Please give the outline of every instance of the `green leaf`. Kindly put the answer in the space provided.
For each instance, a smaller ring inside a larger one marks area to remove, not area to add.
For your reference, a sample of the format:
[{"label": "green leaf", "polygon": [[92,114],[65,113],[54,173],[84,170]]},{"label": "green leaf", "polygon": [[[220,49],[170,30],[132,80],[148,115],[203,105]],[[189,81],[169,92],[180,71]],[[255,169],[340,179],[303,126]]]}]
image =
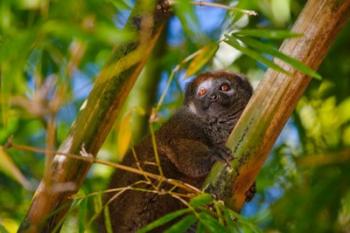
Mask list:
[{"label": "green leaf", "polygon": [[1,160],[0,167],[0,173],[3,173],[7,175],[19,183],[24,187],[29,190],[33,187],[32,186],[31,184],[22,173],[15,163],[13,161],[11,157],[7,152],[1,145],[0,148],[0,162]]},{"label": "green leaf", "polygon": [[193,207],[197,207],[207,205],[212,203],[213,202],[213,198],[210,194],[206,193],[203,193],[191,199],[190,203],[189,204]]},{"label": "green leaf", "polygon": [[234,35],[239,36],[248,36],[261,38],[274,39],[278,39],[293,38],[302,36],[303,35],[299,33],[295,33],[287,30],[280,30],[262,29],[243,29],[235,33],[234,34]]},{"label": "green leaf", "polygon": [[227,232],[223,226],[219,223],[219,221],[210,215],[204,212],[201,212],[199,215],[199,220],[210,232],[214,233],[218,232],[219,233]]},{"label": "green leaf", "polygon": [[280,59],[293,67],[299,71],[316,79],[317,79],[321,80],[322,78],[317,72],[312,69],[301,62],[281,52],[277,49],[267,44],[261,42],[257,40],[250,38],[241,38],[242,42],[249,46],[257,49],[265,53],[267,53],[271,55]]},{"label": "green leaf", "polygon": [[189,65],[189,66],[186,72],[186,76],[190,76],[194,74],[198,71],[205,65],[210,61],[215,54],[218,48],[218,45],[215,43],[209,43],[209,44],[205,46],[198,51],[198,53]]},{"label": "green leaf", "polygon": [[109,207],[107,206],[103,209],[104,213],[103,212],[104,216],[104,221],[107,233],[111,233],[113,232],[111,222]]},{"label": "green leaf", "polygon": [[292,1],[288,0],[270,0],[271,8],[272,18],[274,22],[276,25],[281,27],[287,24],[290,20],[291,15],[290,2]]},{"label": "green leaf", "polygon": [[9,233],[4,226],[0,223],[0,233]]},{"label": "green leaf", "polygon": [[[245,14],[243,12],[239,11],[229,11],[229,16],[233,17],[232,18],[232,23],[235,23],[239,21]],[[237,1],[237,3],[236,7],[242,9],[250,9],[252,6],[251,1],[247,1],[239,0],[241,1]]]},{"label": "green leaf", "polygon": [[180,0],[182,1],[175,1],[174,7],[176,16],[180,19],[181,23],[186,35],[187,35],[194,41],[196,41],[203,36],[200,30],[199,31],[200,26],[198,18],[195,12],[195,10],[193,4],[191,4],[191,1],[186,1]]},{"label": "green leaf", "polygon": [[[257,233],[261,233],[261,231],[255,224],[241,216],[241,215],[232,210],[228,208],[225,208],[224,211],[226,211],[227,216],[231,219],[235,218],[239,224],[238,225],[241,229],[242,227],[246,230],[243,232],[250,232]],[[236,224],[236,231],[234,232],[239,232]]]},{"label": "green leaf", "polygon": [[95,196],[93,196],[92,201],[93,199],[94,214],[100,214],[103,208],[102,194],[100,193]]},{"label": "green leaf", "polygon": [[194,215],[188,215],[178,222],[170,227],[170,228],[165,231],[165,233],[179,233],[184,232],[193,225],[196,221],[196,219]]},{"label": "green leaf", "polygon": [[228,232],[233,233],[239,233],[239,229],[238,228],[237,223],[233,222],[235,221],[227,208],[225,208],[223,209],[225,222],[226,223],[226,227],[228,231]]},{"label": "green leaf", "polygon": [[126,10],[131,8],[131,3],[127,0],[128,1],[122,0],[109,0],[109,2],[111,2],[117,9],[122,10]]},{"label": "green leaf", "polygon": [[124,155],[127,151],[129,147],[132,137],[132,132],[130,129],[130,127],[132,119],[132,115],[130,111],[129,110],[122,118],[119,127],[117,141],[117,149],[116,147],[117,154],[119,158],[123,158]]},{"label": "green leaf", "polygon": [[237,38],[229,37],[224,41],[229,44],[238,50],[250,57],[260,62],[277,71],[285,74],[290,75],[290,73],[279,66],[272,61],[265,57],[261,54],[249,48],[241,46],[237,40],[235,39]]},{"label": "green leaf", "polygon": [[170,213],[160,218],[149,224],[141,229],[136,232],[138,233],[144,233],[154,229],[177,218],[186,213],[190,212],[190,209],[183,209],[173,212]]},{"label": "green leaf", "polygon": [[251,233],[263,233],[259,230],[261,229],[259,229],[252,224],[245,224],[243,225],[242,223],[241,227],[241,231]]},{"label": "green leaf", "polygon": [[199,233],[206,233],[207,232],[205,226],[200,222],[197,223],[196,231],[194,232]]},{"label": "green leaf", "polygon": [[125,29],[117,29],[113,24],[101,23],[97,23],[96,27],[93,32],[87,31],[79,25],[69,22],[65,21],[53,20],[49,20],[42,25],[41,30],[43,33],[55,36],[56,37],[64,39],[71,39],[76,37],[85,40],[94,40],[108,44],[112,45],[122,43],[131,40],[135,35],[134,33]]},{"label": "green leaf", "polygon": [[97,23],[96,28],[91,36],[91,33],[90,36],[91,38],[92,36],[98,41],[113,45],[115,44],[119,44],[130,41],[131,40],[135,38],[136,34],[135,34],[130,30],[124,29],[120,29],[116,28],[113,24],[101,23]]},{"label": "green leaf", "polygon": [[86,221],[87,209],[87,199],[85,199],[80,203],[79,208],[79,214],[78,219],[79,233],[81,233],[85,232],[86,223],[85,219]]},{"label": "green leaf", "polygon": [[175,7],[176,13],[180,18],[185,19],[187,19],[186,18],[190,20],[190,23],[194,23],[194,25],[198,25],[198,19],[195,13],[194,7],[193,6],[190,1],[176,1]]}]

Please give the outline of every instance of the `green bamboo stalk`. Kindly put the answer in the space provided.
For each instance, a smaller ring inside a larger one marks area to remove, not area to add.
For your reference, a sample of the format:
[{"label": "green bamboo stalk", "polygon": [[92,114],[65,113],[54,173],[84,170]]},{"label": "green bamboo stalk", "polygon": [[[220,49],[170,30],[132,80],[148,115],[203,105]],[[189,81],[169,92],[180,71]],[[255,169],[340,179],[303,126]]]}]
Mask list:
[{"label": "green bamboo stalk", "polygon": [[[129,43],[115,49],[115,56],[99,75],[89,96],[83,105],[75,122],[72,126],[69,134],[57,151],[65,153],[80,154],[81,151],[87,151],[82,156],[89,154],[95,156],[100,148],[112,127],[114,121],[137,78],[149,57],[152,50],[155,45],[169,15],[169,4],[167,0],[158,0],[156,5],[152,4],[154,1],[137,0],[128,22],[128,26],[139,33],[139,37]],[[59,229],[63,219],[71,203],[70,196],[78,191],[91,165],[90,163],[69,159],[59,155],[55,155],[48,174],[44,177],[35,193],[30,207],[25,218],[22,222],[18,232],[51,232],[55,229]],[[62,191],[56,191],[56,188],[67,185],[73,189]]]}]

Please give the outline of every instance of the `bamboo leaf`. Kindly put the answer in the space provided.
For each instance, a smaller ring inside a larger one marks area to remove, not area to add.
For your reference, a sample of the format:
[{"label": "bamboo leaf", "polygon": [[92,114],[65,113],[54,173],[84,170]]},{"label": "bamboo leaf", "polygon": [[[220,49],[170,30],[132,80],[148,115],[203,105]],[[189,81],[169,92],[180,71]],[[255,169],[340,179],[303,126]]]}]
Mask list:
[{"label": "bamboo leaf", "polygon": [[198,19],[195,13],[195,11],[193,6],[190,1],[176,1],[175,8],[176,14],[182,19],[189,19],[190,22],[187,23],[194,23],[194,25],[198,25]]},{"label": "bamboo leaf", "polygon": [[191,209],[183,209],[173,212],[170,213],[160,218],[149,224],[141,229],[136,232],[138,233],[143,233],[148,232],[173,220],[191,211],[189,210]]},{"label": "bamboo leaf", "polygon": [[103,212],[104,215],[105,225],[107,233],[111,233],[113,232],[112,227],[110,213],[109,208],[107,205],[103,210],[104,214]]},{"label": "bamboo leaf", "polygon": [[0,223],[0,233],[9,233],[4,226]]},{"label": "bamboo leaf", "polygon": [[98,193],[100,194],[98,194],[92,198],[93,202],[94,212],[94,214],[100,214],[103,208],[102,194]]},{"label": "bamboo leaf", "polygon": [[257,40],[250,38],[242,38],[241,40],[247,45],[251,47],[255,48],[265,53],[271,54],[271,55],[280,59],[293,67],[301,72],[314,78],[317,79],[321,80],[322,78],[317,72],[312,69],[296,59],[289,56],[281,52],[277,49],[267,44],[261,42]]},{"label": "bamboo leaf", "polygon": [[239,222],[239,226],[242,227],[244,227],[246,229],[245,232],[261,233],[261,230],[254,224],[250,221],[246,219],[239,214],[232,210],[228,208],[225,208],[226,211],[228,216],[232,219],[237,219],[237,222]]},{"label": "bamboo leaf", "polygon": [[80,25],[74,24],[70,22],[54,20],[49,20],[42,25],[40,29],[42,33],[52,35],[56,37],[66,39],[70,39],[76,37],[80,38],[84,40],[94,40],[112,45],[119,44],[129,41],[136,36],[133,32],[123,29],[119,29],[112,25],[104,23],[97,23],[96,28],[93,34],[87,31]]},{"label": "bamboo leaf", "polygon": [[219,223],[217,219],[216,219],[210,215],[204,212],[201,212],[199,215],[199,220],[209,231],[214,233],[219,232],[221,233],[226,232],[225,228]]},{"label": "bamboo leaf", "polygon": [[210,194],[206,193],[202,193],[204,194],[201,194],[191,199],[190,203],[189,204],[193,207],[198,207],[202,206],[207,205],[213,202],[213,198]]},{"label": "bamboo leaf", "polygon": [[204,225],[200,222],[198,222],[196,229],[196,233],[206,233],[206,229]]},{"label": "bamboo leaf", "polygon": [[30,190],[32,187],[30,183],[21,172],[12,160],[11,158],[6,152],[2,146],[0,146],[0,162],[1,160],[0,166],[0,170],[19,183],[25,188]]},{"label": "bamboo leaf", "polygon": [[180,20],[183,28],[186,34],[190,36],[193,40],[199,37],[201,37],[201,33],[199,29],[200,27],[199,21],[197,16],[195,12],[194,6],[191,3],[191,1],[184,1],[180,0],[182,1],[176,1],[176,4],[174,4],[175,13],[176,15]]},{"label": "bamboo leaf", "polygon": [[243,29],[235,33],[234,34],[234,35],[239,36],[248,36],[261,38],[274,39],[278,39],[293,38],[302,36],[303,35],[299,33],[295,33],[288,30],[280,30],[262,29]]},{"label": "bamboo leaf", "polygon": [[228,232],[233,233],[239,233],[239,230],[236,224],[235,224],[233,216],[232,216],[227,208],[225,208],[223,209],[224,215],[224,217]]},{"label": "bamboo leaf", "polygon": [[109,0],[117,9],[122,10],[126,10],[131,8],[131,5],[129,1],[128,0],[124,1],[126,0]]},{"label": "bamboo leaf", "polygon": [[184,232],[192,226],[196,221],[196,219],[194,215],[188,215],[178,222],[170,227],[170,228],[165,231],[164,233],[179,233]]},{"label": "bamboo leaf", "polygon": [[130,124],[131,126],[131,116],[132,116],[131,112],[128,112],[123,118],[120,123],[119,132],[118,130],[117,147],[117,153],[119,158],[123,158],[123,157],[127,151],[128,150],[132,135],[131,129]]},{"label": "bamboo leaf", "polygon": [[249,48],[241,46],[237,40],[235,38],[229,37],[225,42],[229,44],[233,47],[250,57],[260,62],[277,71],[289,75],[290,73],[285,70],[281,67],[276,64],[272,61],[268,59],[259,53]]},{"label": "bamboo leaf", "polygon": [[87,208],[87,199],[84,199],[79,205],[79,212],[78,221],[79,233],[84,233],[85,231],[86,226],[86,222]]},{"label": "bamboo leaf", "polygon": [[285,25],[289,22],[291,17],[290,0],[272,0],[270,1],[271,7],[272,19],[276,25],[280,26],[284,26]]},{"label": "bamboo leaf", "polygon": [[218,45],[215,43],[209,43],[209,44],[200,49],[195,57],[189,65],[189,66],[186,72],[186,76],[190,76],[194,74],[198,71],[205,65],[210,61],[215,54],[218,48]]}]

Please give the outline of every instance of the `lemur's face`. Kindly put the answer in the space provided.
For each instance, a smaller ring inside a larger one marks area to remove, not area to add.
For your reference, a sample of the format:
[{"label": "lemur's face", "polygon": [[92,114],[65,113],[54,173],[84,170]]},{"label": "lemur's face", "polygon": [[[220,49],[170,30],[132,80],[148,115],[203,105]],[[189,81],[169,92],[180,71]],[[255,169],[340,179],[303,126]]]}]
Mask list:
[{"label": "lemur's face", "polygon": [[222,72],[215,72],[211,73],[205,73],[199,76],[192,82],[189,85],[186,92],[185,104],[189,107],[192,112],[201,116],[212,116],[217,117],[231,115],[236,113],[242,111],[248,102],[252,94],[252,88],[248,81],[244,78],[234,73]]}]

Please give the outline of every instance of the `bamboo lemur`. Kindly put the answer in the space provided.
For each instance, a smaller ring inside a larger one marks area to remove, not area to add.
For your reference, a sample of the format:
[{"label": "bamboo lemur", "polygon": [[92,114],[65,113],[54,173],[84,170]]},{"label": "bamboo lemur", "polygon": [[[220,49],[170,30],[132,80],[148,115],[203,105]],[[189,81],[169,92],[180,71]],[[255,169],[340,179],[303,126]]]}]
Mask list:
[{"label": "bamboo lemur", "polygon": [[[161,167],[165,177],[180,180],[200,188],[206,176],[209,172],[214,162],[221,159],[225,160],[232,159],[230,150],[225,147],[225,142],[248,102],[252,94],[252,87],[245,78],[237,74],[220,71],[201,74],[188,85],[186,90],[184,104],[155,134]],[[156,193],[128,190],[117,195],[111,193],[105,200],[110,200],[109,205],[110,219],[113,232],[118,233],[131,233],[164,215],[168,213],[184,207],[180,202],[169,195],[160,195]],[[151,137],[147,137],[138,145],[134,149],[134,153],[130,151],[124,159],[123,164],[144,170],[148,172],[159,174],[159,170],[155,163],[155,155],[152,143]],[[111,178],[109,189],[133,185],[138,188],[152,190],[152,185],[137,182],[145,179],[142,175],[117,170]],[[162,189],[171,189],[170,185],[162,184]],[[136,154],[138,162],[134,158]]]}]

